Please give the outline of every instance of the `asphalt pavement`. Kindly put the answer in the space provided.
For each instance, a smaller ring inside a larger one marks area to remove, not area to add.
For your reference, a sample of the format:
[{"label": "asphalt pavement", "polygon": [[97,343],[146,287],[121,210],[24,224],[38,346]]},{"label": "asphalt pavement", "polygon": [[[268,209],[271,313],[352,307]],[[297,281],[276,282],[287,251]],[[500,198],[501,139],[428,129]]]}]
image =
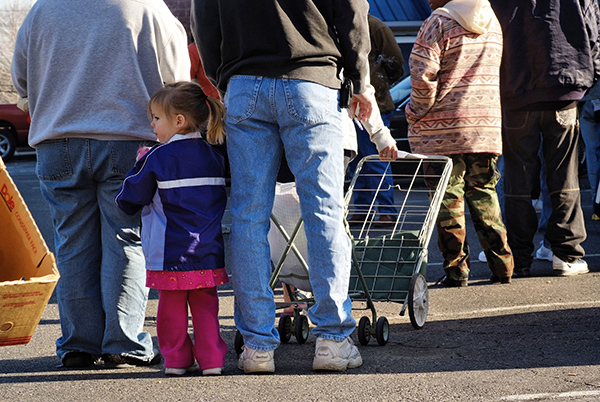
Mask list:
[{"label": "asphalt pavement", "polygon": [[[427,278],[429,290],[429,313],[423,329],[414,330],[407,315],[400,316],[401,305],[393,302],[376,302],[377,314],[388,318],[390,325],[389,343],[381,347],[373,340],[366,346],[358,345],[364,361],[363,366],[343,373],[314,373],[312,367],[315,339],[311,334],[303,345],[293,338],[275,351],[276,374],[270,375],[244,375],[238,368],[234,349],[233,294],[229,286],[219,287],[221,304],[220,315],[223,336],[229,346],[224,375],[219,377],[188,376],[179,378],[165,378],[162,365],[147,368],[71,370],[58,368],[59,360],[55,354],[55,341],[60,335],[58,307],[53,295],[30,344],[0,348],[0,401],[277,401],[286,400],[321,401],[600,401],[600,222],[591,220],[592,206],[587,179],[582,178],[582,199],[589,239],[584,243],[590,274],[565,278],[552,276],[551,262],[535,261],[532,267],[534,277],[518,279],[507,285],[490,284],[487,265],[476,260],[480,249],[473,227],[469,225],[469,241],[472,251],[472,272],[468,288],[445,288],[435,284],[443,272],[434,234],[430,245]],[[48,208],[41,195],[35,173],[35,157],[24,153],[7,164],[8,170],[23,196],[51,250],[54,245]],[[146,314],[146,328],[153,336],[156,345],[156,293],[152,291]],[[366,314],[359,302],[352,314],[357,320]]]}]

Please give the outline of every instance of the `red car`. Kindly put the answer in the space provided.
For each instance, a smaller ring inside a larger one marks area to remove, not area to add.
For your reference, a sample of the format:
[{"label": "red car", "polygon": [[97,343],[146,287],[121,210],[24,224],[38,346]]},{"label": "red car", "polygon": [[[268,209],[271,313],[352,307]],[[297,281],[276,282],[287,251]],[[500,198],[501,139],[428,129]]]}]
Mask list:
[{"label": "red car", "polygon": [[14,154],[17,147],[28,147],[28,135],[30,123],[29,120],[29,114],[17,108],[16,104],[0,104],[0,156],[5,162],[11,159]]}]

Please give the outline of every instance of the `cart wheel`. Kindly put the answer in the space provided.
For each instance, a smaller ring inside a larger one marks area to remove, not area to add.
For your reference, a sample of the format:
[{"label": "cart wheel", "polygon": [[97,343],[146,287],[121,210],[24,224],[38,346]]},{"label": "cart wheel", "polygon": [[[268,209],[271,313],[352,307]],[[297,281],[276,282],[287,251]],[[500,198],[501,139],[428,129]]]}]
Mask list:
[{"label": "cart wheel", "polygon": [[292,320],[290,316],[286,314],[280,316],[278,327],[279,336],[282,343],[286,343],[290,340],[292,333]]},{"label": "cart wheel", "polygon": [[386,345],[389,339],[389,323],[386,317],[381,317],[377,319],[376,328],[376,338],[379,345],[382,346]]},{"label": "cart wheel", "polygon": [[304,315],[299,315],[295,321],[295,336],[298,343],[301,344],[305,343],[308,338],[309,334],[309,322],[308,318]]},{"label": "cart wheel", "polygon": [[370,320],[368,317],[364,316],[359,320],[358,331],[358,336],[359,342],[363,345],[367,345],[369,342],[371,335],[371,327]]},{"label": "cart wheel", "polygon": [[416,329],[421,329],[424,325],[427,317],[428,309],[428,289],[426,281],[422,274],[417,274],[412,277],[408,294],[408,305],[409,315],[412,326]]},{"label": "cart wheel", "polygon": [[234,347],[237,354],[238,355],[239,355],[243,352],[243,348],[244,342],[243,338],[239,330],[236,330],[236,332],[234,342]]}]

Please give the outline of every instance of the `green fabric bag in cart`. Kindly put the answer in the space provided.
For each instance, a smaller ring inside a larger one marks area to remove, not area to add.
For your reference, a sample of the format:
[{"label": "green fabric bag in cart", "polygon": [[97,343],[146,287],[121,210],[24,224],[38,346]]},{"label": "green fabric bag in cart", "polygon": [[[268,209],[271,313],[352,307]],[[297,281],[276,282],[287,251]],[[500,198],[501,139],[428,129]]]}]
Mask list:
[{"label": "green fabric bag in cart", "polygon": [[[426,277],[427,264],[426,259],[426,252],[423,248],[419,239],[417,231],[404,231],[388,235],[364,239],[355,242],[353,250],[353,261],[349,289],[350,294],[368,291],[373,300],[398,301],[404,301],[408,291],[413,274],[418,272]],[[356,271],[357,263],[366,283],[368,289],[363,289]],[[415,267],[419,264],[421,259],[420,267],[415,272]],[[355,300],[361,300],[361,298],[351,297]]]}]

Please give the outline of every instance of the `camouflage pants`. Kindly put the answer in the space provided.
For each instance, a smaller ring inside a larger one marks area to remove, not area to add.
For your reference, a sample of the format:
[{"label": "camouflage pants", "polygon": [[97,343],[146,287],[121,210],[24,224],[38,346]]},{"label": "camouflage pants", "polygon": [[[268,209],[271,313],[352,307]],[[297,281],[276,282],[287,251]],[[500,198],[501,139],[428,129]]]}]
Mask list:
[{"label": "camouflage pants", "polygon": [[[465,199],[468,206],[477,235],[487,258],[488,265],[492,273],[499,277],[508,277],[512,276],[514,265],[512,254],[508,245],[506,229],[502,219],[498,198],[495,187],[499,179],[500,175],[496,167],[497,156],[489,153],[469,154],[463,154],[451,155],[453,167],[447,188],[444,195],[437,220],[438,244],[444,260],[444,269],[449,278],[457,280],[467,280],[470,272],[469,249],[466,235],[465,212]],[[442,173],[433,171],[439,166],[425,165],[425,172],[430,173],[438,177]],[[429,180],[427,184],[430,189],[434,189],[436,183]]]}]

